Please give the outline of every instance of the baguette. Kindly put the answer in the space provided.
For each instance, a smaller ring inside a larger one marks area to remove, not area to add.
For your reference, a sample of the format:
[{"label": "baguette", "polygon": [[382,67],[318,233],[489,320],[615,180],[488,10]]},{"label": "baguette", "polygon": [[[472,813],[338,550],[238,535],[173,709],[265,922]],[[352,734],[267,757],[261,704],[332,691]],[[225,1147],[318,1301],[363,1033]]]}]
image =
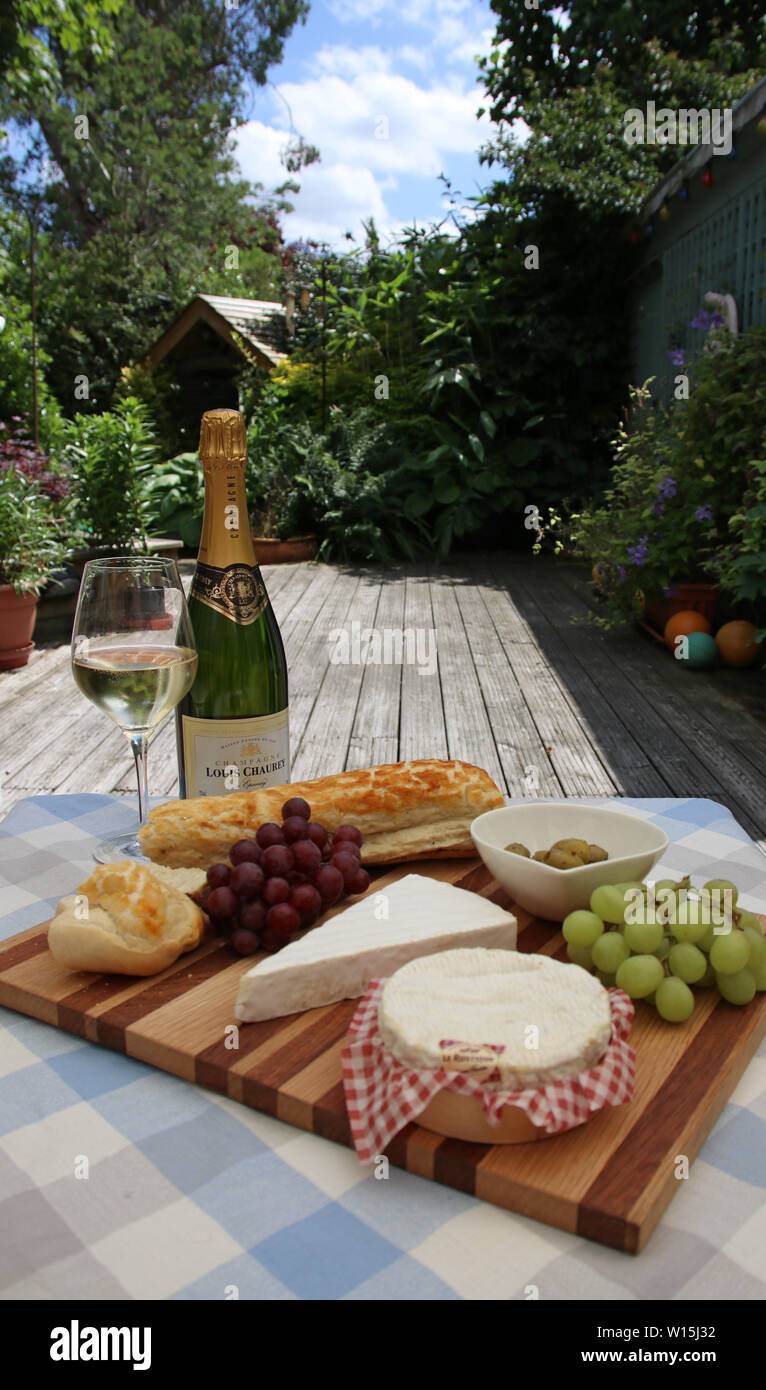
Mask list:
[{"label": "baguette", "polygon": [[476,852],[470,836],[470,823],[479,814],[504,804],[501,793],[486,771],[462,761],[426,759],[348,771],[314,780],[241,793],[166,802],[153,809],[138,836],[144,853],[154,862],[175,867],[204,867],[227,858],[231,846],[241,838],[251,837],[263,822],[280,820],[282,804],[291,797],[304,797],[311,807],[312,817],[332,834],[342,822],[355,824],[363,834],[362,863],[371,865],[403,862],[417,859],[473,857]]}]

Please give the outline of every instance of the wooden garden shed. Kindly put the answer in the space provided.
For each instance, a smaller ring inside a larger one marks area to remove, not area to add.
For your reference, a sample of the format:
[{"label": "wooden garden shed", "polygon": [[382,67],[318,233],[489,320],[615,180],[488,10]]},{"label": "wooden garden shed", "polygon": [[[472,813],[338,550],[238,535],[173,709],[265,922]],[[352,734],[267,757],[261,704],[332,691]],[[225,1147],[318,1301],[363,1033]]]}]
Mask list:
[{"label": "wooden garden shed", "polygon": [[706,332],[690,324],[705,305],[706,292],[734,296],[739,330],[766,323],[766,77],[732,108],[732,145],[730,153],[714,154],[712,144],[695,145],[675,166],[645,202],[638,227],[644,251],[628,288],[631,311],[631,380],[638,385],[654,376],[653,392],[660,398],[668,396],[680,367],[672,363],[667,353],[681,348],[687,356],[701,349]]},{"label": "wooden garden shed", "polygon": [[285,358],[289,327],[286,307],[277,302],[202,294],[198,294],[146,352],[143,365],[168,369],[178,388],[177,412],[181,421],[188,419],[192,436],[198,429],[201,409],[239,406],[237,379],[245,356],[267,371]]}]

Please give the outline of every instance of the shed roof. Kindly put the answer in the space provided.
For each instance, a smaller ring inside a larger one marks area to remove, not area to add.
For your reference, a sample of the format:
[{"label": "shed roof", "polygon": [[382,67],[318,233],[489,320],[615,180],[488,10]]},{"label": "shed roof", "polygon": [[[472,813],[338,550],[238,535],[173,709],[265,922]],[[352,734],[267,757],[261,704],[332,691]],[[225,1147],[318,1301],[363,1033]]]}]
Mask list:
[{"label": "shed roof", "polygon": [[156,365],[175,347],[199,320],[205,321],[226,341],[237,349],[235,334],[240,336],[253,350],[264,366],[273,366],[285,358],[286,318],[285,307],[277,302],[202,294],[198,294],[148,351],[146,356],[151,365]]}]

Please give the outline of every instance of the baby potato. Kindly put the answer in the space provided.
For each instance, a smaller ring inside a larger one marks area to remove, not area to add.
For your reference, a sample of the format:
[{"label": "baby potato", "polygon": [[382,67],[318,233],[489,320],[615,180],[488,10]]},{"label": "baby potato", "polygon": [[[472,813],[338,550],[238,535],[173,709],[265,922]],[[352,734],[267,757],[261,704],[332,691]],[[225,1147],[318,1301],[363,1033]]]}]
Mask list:
[{"label": "baby potato", "polygon": [[608,859],[608,852],[598,845],[592,844],[587,846],[588,854],[586,862],[593,863],[604,861]]},{"label": "baby potato", "polygon": [[530,857],[530,851],[525,845],[519,842],[512,842],[505,847],[506,852],[509,852],[521,855],[528,858]]},{"label": "baby potato", "polygon": [[545,850],[538,850],[532,855],[533,860],[544,863],[548,862],[549,851]]},{"label": "baby potato", "polygon": [[582,839],[576,838],[567,838],[555,842],[551,849],[554,850],[559,850],[573,854],[579,858],[584,862],[588,861],[589,846],[587,842]]},{"label": "baby potato", "polygon": [[559,847],[554,847],[548,852],[547,862],[549,866],[562,870],[581,867],[585,861],[580,857],[569,850],[563,849]]}]

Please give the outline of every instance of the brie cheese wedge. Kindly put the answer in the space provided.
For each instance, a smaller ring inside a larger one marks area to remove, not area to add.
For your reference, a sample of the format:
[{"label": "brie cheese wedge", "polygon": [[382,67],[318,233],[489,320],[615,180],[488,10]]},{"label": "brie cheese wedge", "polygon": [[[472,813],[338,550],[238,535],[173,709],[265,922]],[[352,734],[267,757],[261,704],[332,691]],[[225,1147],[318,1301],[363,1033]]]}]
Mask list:
[{"label": "brie cheese wedge", "polygon": [[533,1089],[591,1068],[604,1056],[611,1039],[611,1013],[608,992],[595,977],[575,965],[561,963],[542,955],[484,949],[456,949],[423,959],[412,960],[388,979],[382,991],[378,1013],[380,1034],[387,1048],[399,1061],[414,1068],[457,1070],[473,1074],[491,1089]]},{"label": "brie cheese wedge", "polygon": [[497,954],[516,949],[517,922],[514,916],[480,895],[419,874],[411,874],[362,899],[258,964],[241,978],[235,1010],[237,1020],[261,1021],[364,995],[372,979],[386,977],[411,960],[453,947],[483,946],[497,948]]}]

